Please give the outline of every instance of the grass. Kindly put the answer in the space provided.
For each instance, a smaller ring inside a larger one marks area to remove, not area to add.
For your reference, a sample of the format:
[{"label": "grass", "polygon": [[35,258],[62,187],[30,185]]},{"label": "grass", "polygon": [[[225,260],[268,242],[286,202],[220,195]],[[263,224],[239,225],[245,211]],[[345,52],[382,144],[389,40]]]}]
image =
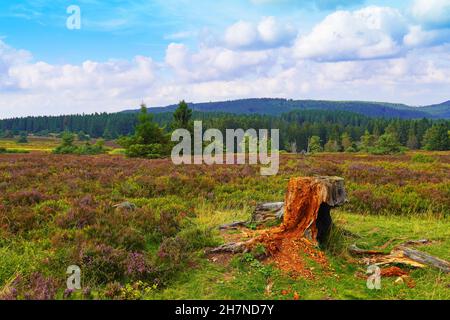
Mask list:
[{"label": "grass", "polygon": [[[201,263],[194,269],[179,274],[171,286],[146,298],[152,299],[293,299],[296,292],[300,299],[450,299],[450,276],[431,269],[411,270],[411,276],[416,284],[414,288],[394,284],[395,278],[383,278],[381,290],[370,290],[366,287],[365,266],[349,262],[350,258],[345,251],[328,255],[332,268],[332,272],[323,271],[311,262],[311,266],[315,267],[316,278],[314,280],[294,279],[282,274],[273,268],[267,272],[260,264],[244,263],[240,262],[224,265],[200,259]],[[423,220],[417,217],[401,217],[369,216],[354,214],[343,211],[333,213],[338,228],[343,228],[362,237],[357,239],[340,237],[346,246],[355,243],[360,247],[374,248],[383,245],[391,239],[396,239],[386,248],[387,252],[395,245],[410,239],[428,239],[434,242],[419,249],[446,259],[450,259],[450,221],[431,218]],[[269,283],[273,286],[269,294],[266,289]]]},{"label": "grass", "polygon": [[[361,248],[375,248],[387,244],[385,251],[406,240],[429,239],[434,242],[420,249],[450,261],[450,152],[415,152],[392,156],[376,156],[364,154],[319,154],[307,157],[287,154],[282,154],[279,174],[271,177],[260,176],[258,166],[174,166],[169,159],[151,160],[125,158],[120,152],[94,156],[56,155],[44,152],[60,142],[50,139],[34,140],[30,137],[31,154],[0,154],[0,284],[0,296],[7,297],[12,287],[18,292],[13,298],[42,298],[111,299],[118,298],[153,299],[450,299],[450,277],[430,269],[410,270],[415,287],[394,284],[395,278],[382,279],[382,289],[373,291],[366,288],[366,267],[348,254],[347,247],[355,242]],[[213,261],[204,254],[204,249],[226,241],[216,227],[221,224],[248,219],[255,205],[260,202],[283,200],[288,179],[294,176],[310,176],[315,175],[336,175],[345,178],[349,203],[332,213],[336,224],[331,241],[324,249],[332,270],[325,270],[304,255],[306,266],[313,269],[314,279],[293,279],[273,266],[257,260],[247,254]],[[64,296],[67,266],[74,264],[81,266],[83,287],[91,293],[75,293],[71,296]],[[113,207],[125,201],[133,203],[136,208],[133,212]],[[16,148],[14,141],[1,140],[0,145],[8,143],[7,148]]]},{"label": "grass", "polygon": [[[16,138],[0,138],[0,148],[5,148],[9,151],[13,150],[33,152],[50,152],[57,147],[61,143],[61,139],[54,137],[46,137],[28,136],[28,143],[18,143]],[[112,149],[109,153],[112,155],[124,154],[124,149],[120,149],[115,143],[107,141],[106,146]],[[80,141],[76,141],[74,145],[82,145],[86,142]],[[95,145],[95,138],[90,143]]]},{"label": "grass", "polygon": [[36,137],[28,136],[28,143],[17,143],[17,138],[4,138],[0,139],[0,148],[2,147],[8,149],[17,149],[29,151],[41,151],[50,152],[60,143],[60,139],[56,138],[46,137]]}]

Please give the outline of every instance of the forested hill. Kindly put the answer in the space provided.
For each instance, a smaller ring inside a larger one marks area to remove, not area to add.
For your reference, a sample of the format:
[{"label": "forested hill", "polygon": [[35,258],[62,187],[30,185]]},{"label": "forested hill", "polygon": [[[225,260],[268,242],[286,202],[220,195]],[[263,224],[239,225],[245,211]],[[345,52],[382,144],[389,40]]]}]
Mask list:
[{"label": "forested hill", "polygon": [[[450,101],[437,105],[421,107],[413,107],[402,104],[385,103],[381,102],[347,101],[296,100],[264,98],[258,99],[245,99],[229,101],[200,103],[189,103],[189,107],[196,111],[207,112],[222,112],[238,114],[255,114],[278,115],[295,110],[306,110],[310,109],[321,110],[332,110],[347,111],[356,113],[371,117],[414,119],[424,118],[439,119],[450,119]],[[149,108],[152,113],[170,112],[176,109],[178,105],[171,105],[166,107]],[[139,111],[137,110],[127,110],[126,113]]]}]

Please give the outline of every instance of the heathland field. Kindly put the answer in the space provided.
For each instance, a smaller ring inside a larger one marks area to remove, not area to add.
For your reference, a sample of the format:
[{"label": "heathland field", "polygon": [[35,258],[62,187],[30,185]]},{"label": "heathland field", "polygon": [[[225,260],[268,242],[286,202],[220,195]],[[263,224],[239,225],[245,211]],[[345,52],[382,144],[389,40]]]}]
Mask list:
[{"label": "heathland field", "polygon": [[[262,177],[257,166],[242,165],[238,166],[176,166],[168,159],[152,160],[130,159],[120,155],[101,155],[93,156],[59,155],[36,151],[26,154],[0,154],[0,294],[2,298],[135,299],[450,299],[450,276],[433,269],[411,269],[401,266],[409,275],[406,281],[396,281],[398,277],[383,277],[381,290],[369,290],[366,285],[366,266],[348,252],[348,247],[354,243],[361,248],[389,251],[393,246],[408,240],[428,239],[432,241],[419,249],[446,260],[450,260],[450,152],[415,152],[392,156],[377,156],[358,153],[325,153],[307,156],[282,154],[279,175]],[[334,225],[330,239],[322,248],[325,255],[324,263],[319,264],[304,253],[300,252],[309,276],[289,274],[265,260],[257,260],[252,253],[229,255],[207,255],[204,249],[219,245],[228,239],[246,239],[245,231],[218,232],[218,225],[249,218],[257,202],[283,201],[289,177],[315,175],[342,176],[345,180],[349,201],[341,208],[332,210]],[[71,264],[81,267],[82,291],[66,291],[66,270]],[[121,207],[115,205],[129,202]]]}]

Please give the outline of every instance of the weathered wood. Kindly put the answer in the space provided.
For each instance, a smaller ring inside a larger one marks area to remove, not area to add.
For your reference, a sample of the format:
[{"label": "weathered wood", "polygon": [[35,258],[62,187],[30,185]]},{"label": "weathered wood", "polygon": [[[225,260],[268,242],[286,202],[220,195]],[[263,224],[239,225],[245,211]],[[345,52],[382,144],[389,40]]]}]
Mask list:
[{"label": "weathered wood", "polygon": [[401,245],[399,245],[393,248],[390,253],[385,253],[380,251],[359,249],[355,244],[349,247],[349,252],[355,255],[366,255],[371,256],[364,260],[368,263],[377,265],[396,264],[403,264],[418,268],[423,268],[427,266],[435,268],[446,273],[450,273],[450,262],[444,260],[413,248],[408,247],[407,245],[416,245],[429,243],[431,241],[425,240],[408,241]]},{"label": "weathered wood", "polygon": [[[344,179],[337,177],[327,177],[320,176],[316,177],[302,177],[290,179],[286,193],[285,202],[265,203],[257,206],[252,216],[250,223],[264,223],[273,220],[282,218],[282,222],[280,226],[268,229],[262,232],[259,236],[244,242],[240,242],[225,244],[208,252],[241,252],[249,249],[253,246],[258,243],[264,244],[269,251],[274,250],[278,247],[275,243],[287,236],[291,239],[307,238],[314,243],[321,241],[326,238],[330,230],[332,222],[330,212],[330,208],[344,204],[346,201],[346,194],[344,186]],[[233,228],[245,225],[245,222],[236,222],[219,227],[222,229]]]},{"label": "weathered wood", "polygon": [[257,205],[254,211],[250,222],[258,224],[265,223],[276,220],[282,220],[284,213],[284,202],[272,202],[270,203],[264,203]]},{"label": "weathered wood", "polygon": [[443,272],[450,273],[450,262],[444,260],[421,251],[401,245],[393,249],[389,255],[382,257],[378,260],[377,264],[397,263],[409,265],[416,267],[422,268],[426,266],[432,267],[438,269]]},{"label": "weathered wood", "polygon": [[244,226],[248,223],[245,221],[236,221],[238,222],[234,222],[227,224],[220,225],[219,228],[220,230],[233,229],[238,229],[236,228]]}]

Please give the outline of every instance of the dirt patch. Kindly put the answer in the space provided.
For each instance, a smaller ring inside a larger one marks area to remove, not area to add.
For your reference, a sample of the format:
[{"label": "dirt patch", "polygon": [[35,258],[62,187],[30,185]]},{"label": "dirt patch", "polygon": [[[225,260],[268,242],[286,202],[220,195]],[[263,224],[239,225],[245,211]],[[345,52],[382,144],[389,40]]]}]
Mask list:
[{"label": "dirt patch", "polygon": [[233,257],[233,255],[229,253],[212,253],[207,256],[208,260],[219,265],[224,266],[228,266],[230,262]]}]

